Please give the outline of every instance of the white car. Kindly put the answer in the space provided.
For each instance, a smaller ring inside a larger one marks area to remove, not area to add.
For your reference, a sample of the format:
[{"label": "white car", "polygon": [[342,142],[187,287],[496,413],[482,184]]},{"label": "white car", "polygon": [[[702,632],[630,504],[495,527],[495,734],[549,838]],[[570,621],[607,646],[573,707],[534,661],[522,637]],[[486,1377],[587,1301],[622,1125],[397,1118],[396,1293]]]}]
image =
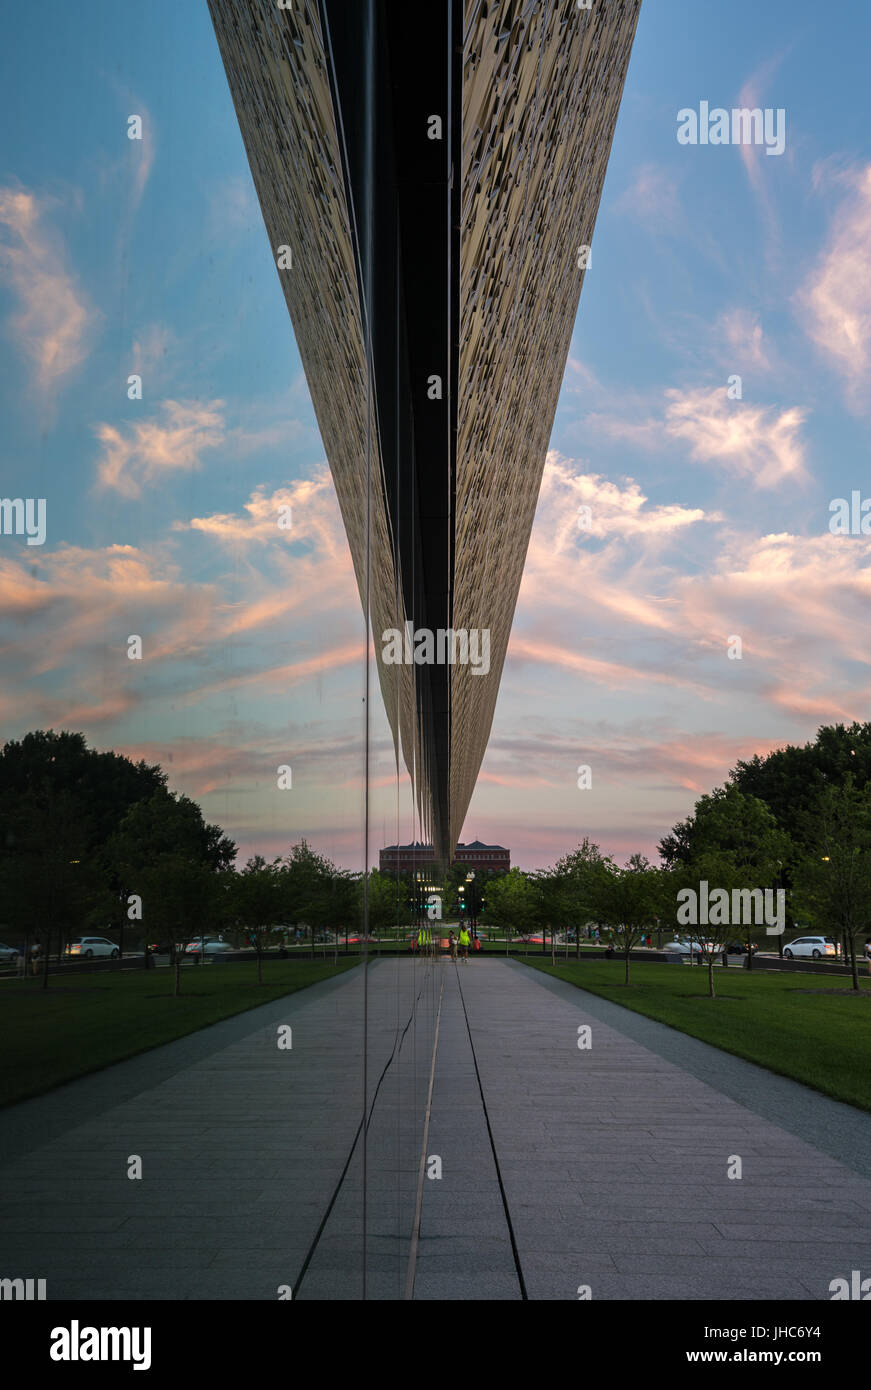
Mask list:
[{"label": "white car", "polygon": [[662,949],[667,952],[673,952],[685,955],[692,955],[698,958],[702,958],[704,945],[704,951],[718,955],[722,953],[723,947],[713,942],[701,943],[697,940],[682,940],[676,939],[664,944]]},{"label": "white car", "polygon": [[15,964],[19,957],[19,950],[0,943],[0,962]]},{"label": "white car", "polygon": [[815,959],[821,959],[825,957],[836,957],[839,953],[839,947],[832,936],[804,936],[797,938],[784,947],[784,958],[789,959],[796,957],[809,957]]},{"label": "white car", "polygon": [[75,938],[68,944],[65,950],[65,955],[83,958],[102,957],[119,958],[119,947],[107,939],[95,936],[84,936]]}]

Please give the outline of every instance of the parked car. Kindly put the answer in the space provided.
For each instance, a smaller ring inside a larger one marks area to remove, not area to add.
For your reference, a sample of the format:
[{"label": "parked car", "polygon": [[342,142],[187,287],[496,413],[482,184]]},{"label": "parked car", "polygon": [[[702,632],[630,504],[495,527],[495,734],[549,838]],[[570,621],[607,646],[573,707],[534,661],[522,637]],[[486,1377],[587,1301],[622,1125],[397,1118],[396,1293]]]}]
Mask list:
[{"label": "parked car", "polygon": [[820,959],[824,957],[836,957],[839,953],[838,945],[832,936],[803,936],[795,939],[785,946],[783,954],[786,959],[797,957]]},{"label": "parked car", "polygon": [[15,948],[0,943],[0,961],[10,964],[14,964],[18,961],[19,955],[19,951]]},{"label": "parked car", "polygon": [[120,953],[118,947],[112,942],[105,938],[94,936],[83,936],[72,939],[65,949],[65,956],[82,958],[103,957],[118,958]]},{"label": "parked car", "polygon": [[202,954],[206,956],[224,953],[233,950],[232,946],[220,939],[207,937],[197,939],[188,943],[184,949],[184,953],[188,955],[197,955]]}]

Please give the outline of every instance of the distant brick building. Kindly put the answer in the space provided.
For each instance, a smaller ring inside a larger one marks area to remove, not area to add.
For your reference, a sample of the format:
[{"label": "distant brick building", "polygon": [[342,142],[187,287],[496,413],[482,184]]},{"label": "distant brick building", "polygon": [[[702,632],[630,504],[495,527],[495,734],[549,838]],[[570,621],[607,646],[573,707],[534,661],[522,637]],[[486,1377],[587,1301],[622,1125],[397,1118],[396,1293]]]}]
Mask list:
[{"label": "distant brick building", "polygon": [[508,872],[510,868],[510,851],[502,846],[485,844],[478,840],[468,844],[458,843],[452,865],[467,865],[471,869],[490,870],[496,872]]},{"label": "distant brick building", "polygon": [[[418,842],[402,845],[394,845],[383,848],[379,853],[379,867],[382,872],[401,873],[414,873],[435,863],[433,845]],[[468,844],[458,843],[451,866],[463,866],[476,871],[508,872],[510,868],[510,850],[498,845],[489,845],[477,840]]]}]

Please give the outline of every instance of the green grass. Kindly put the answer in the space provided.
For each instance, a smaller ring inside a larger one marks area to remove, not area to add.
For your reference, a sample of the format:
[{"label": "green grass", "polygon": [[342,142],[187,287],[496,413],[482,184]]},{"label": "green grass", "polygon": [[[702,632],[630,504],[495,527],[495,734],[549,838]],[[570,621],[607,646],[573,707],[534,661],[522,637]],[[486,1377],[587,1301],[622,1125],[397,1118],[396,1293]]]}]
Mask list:
[{"label": "green grass", "polygon": [[[707,995],[707,969],[663,963],[631,963],[630,986],[623,985],[624,961],[587,960],[578,965],[543,965],[530,957],[527,964],[584,989],[854,1106],[871,1112],[871,983],[866,974],[861,980],[863,998],[853,996],[849,977],[723,969],[715,971],[715,988],[720,997],[711,1000]],[[844,994],[812,994],[802,992],[817,989],[844,989]]]},{"label": "green grass", "polygon": [[186,1035],[218,1021],[276,999],[354,967],[359,962],[354,958],[340,962],[263,961],[263,985],[258,987],[255,962],[184,968],[181,973],[181,995],[173,998],[174,970],[167,970],[51,976],[48,990],[41,990],[41,980],[7,980],[0,982],[0,1014],[3,1020],[4,1043],[0,1065],[0,1106],[46,1091],[72,1079]]}]

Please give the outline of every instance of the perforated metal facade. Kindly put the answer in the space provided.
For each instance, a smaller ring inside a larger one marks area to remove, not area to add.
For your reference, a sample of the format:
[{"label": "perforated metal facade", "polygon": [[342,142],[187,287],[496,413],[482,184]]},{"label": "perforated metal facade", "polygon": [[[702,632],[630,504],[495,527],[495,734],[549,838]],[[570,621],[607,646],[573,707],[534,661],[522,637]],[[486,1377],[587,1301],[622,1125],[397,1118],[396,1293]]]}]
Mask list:
[{"label": "perforated metal facade", "polygon": [[[416,789],[422,831],[443,858],[458,841],[488,738],[552,425],[584,273],[577,250],[591,241],[641,0],[597,0],[585,11],[574,1],[460,0],[423,8],[398,0],[297,0],[288,11],[267,0],[210,0],[212,15],[270,241],[291,247],[294,267],[279,272],[352,550],[361,597],[369,593],[382,694]],[[414,665],[386,665],[381,654],[380,633],[408,622],[490,632],[490,673],[457,663],[441,675]],[[431,372],[442,380],[442,408],[429,414],[425,387]],[[427,120],[439,113],[444,131],[434,146]]]}]

